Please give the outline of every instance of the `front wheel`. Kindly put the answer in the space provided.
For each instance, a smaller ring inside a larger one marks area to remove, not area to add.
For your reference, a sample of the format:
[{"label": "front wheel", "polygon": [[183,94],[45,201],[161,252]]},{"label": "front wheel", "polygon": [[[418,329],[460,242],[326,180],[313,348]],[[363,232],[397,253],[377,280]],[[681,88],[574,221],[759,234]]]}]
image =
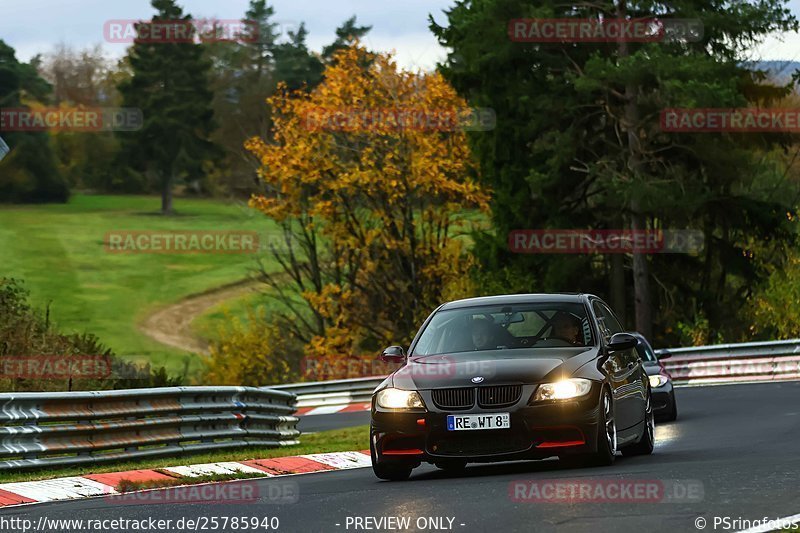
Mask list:
[{"label": "front wheel", "polygon": [[412,467],[402,463],[376,463],[374,461],[372,465],[374,474],[380,479],[392,481],[403,481],[409,479],[412,469]]},{"label": "front wheel", "polygon": [[448,460],[444,461],[439,461],[434,463],[436,467],[448,473],[460,473],[464,471],[466,467],[466,461],[456,460]]},{"label": "front wheel", "polygon": [[565,456],[562,460],[566,466],[609,466],[614,463],[617,445],[617,436],[612,397],[608,390],[602,390],[599,408],[597,444],[597,451],[593,453],[584,455]]},{"label": "front wheel", "polygon": [[370,451],[372,468],[375,475],[380,479],[392,481],[403,481],[408,479],[414,466],[403,461],[390,461],[378,462],[377,455],[373,442],[372,436],[370,436]]},{"label": "front wheel", "polygon": [[677,418],[677,408],[675,396],[674,391],[671,395],[670,410],[665,418],[665,421],[675,421]]}]

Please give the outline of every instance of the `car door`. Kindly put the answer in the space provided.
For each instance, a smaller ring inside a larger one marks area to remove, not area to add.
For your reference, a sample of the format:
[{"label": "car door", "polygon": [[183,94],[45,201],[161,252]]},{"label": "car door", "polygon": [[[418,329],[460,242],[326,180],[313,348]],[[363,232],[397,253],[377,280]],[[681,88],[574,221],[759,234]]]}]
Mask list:
[{"label": "car door", "polygon": [[[642,400],[643,396],[642,367],[634,349],[612,353],[606,363],[606,370],[611,378],[615,404],[615,413],[618,429],[622,430],[633,426],[640,422],[642,418],[643,407]],[[605,349],[611,335],[625,331],[619,321],[607,305],[600,300],[595,300],[592,305],[598,324]]]}]

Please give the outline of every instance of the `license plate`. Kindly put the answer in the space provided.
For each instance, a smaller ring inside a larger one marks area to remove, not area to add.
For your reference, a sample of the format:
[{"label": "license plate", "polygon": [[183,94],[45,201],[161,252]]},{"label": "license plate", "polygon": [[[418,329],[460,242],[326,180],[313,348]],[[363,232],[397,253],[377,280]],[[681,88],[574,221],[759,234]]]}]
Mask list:
[{"label": "license plate", "polygon": [[492,414],[449,415],[447,417],[447,428],[449,431],[472,430],[506,429],[510,428],[510,413],[494,413]]}]

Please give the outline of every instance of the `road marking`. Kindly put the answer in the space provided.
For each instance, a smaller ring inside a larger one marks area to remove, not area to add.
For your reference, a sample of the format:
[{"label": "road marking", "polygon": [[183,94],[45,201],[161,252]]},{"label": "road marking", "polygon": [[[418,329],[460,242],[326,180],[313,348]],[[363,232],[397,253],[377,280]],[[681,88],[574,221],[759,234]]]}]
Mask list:
[{"label": "road marking", "polygon": [[186,477],[196,477],[221,474],[246,473],[263,474],[262,470],[237,462],[220,462],[213,463],[184,466],[167,467],[161,469]]},{"label": "road marking", "polygon": [[328,465],[337,469],[344,469],[368,467],[371,466],[371,461],[369,456],[359,452],[339,452],[335,453],[327,453],[303,455],[303,457]]},{"label": "road marking", "polygon": [[37,481],[2,484],[0,489],[40,502],[73,499],[112,494],[118,494],[114,488],[87,478],[79,477],[68,477],[56,479]]}]

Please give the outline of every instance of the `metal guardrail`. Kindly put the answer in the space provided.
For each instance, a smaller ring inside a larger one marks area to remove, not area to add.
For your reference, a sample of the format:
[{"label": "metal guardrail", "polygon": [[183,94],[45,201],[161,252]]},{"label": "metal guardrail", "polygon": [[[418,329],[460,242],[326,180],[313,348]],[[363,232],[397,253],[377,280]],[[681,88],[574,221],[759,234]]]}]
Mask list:
[{"label": "metal guardrail", "polygon": [[701,360],[703,361],[692,360],[664,361],[665,367],[676,384],[696,385],[743,382],[800,380],[800,356],[777,356],[775,357]]},{"label": "metal guardrail", "polygon": [[713,345],[677,348],[669,348],[665,350],[656,350],[656,353],[667,351],[675,356],[679,356],[696,359],[701,357],[705,359],[734,358],[748,357],[800,355],[800,339],[792,339],[788,340]]},{"label": "metal guardrail", "polygon": [[50,466],[92,464],[123,459],[172,455],[188,452],[250,446],[274,447],[297,444],[299,432],[296,428],[298,418],[292,415],[295,411],[296,396],[292,392],[250,387],[167,387],[161,388],[63,393],[0,393],[0,470]]},{"label": "metal guardrail", "polygon": [[[766,381],[800,379],[800,338],[781,341],[757,342],[673,348],[655,352],[670,352],[671,357],[662,361],[677,384],[699,384],[747,381]],[[313,407],[343,405],[370,401],[372,393],[386,376],[281,385],[274,388],[298,394],[298,407]]]},{"label": "metal guardrail", "polygon": [[692,385],[762,381],[776,381],[800,379],[800,339],[782,341],[743,343],[657,350],[657,353],[669,352],[672,356],[662,361],[666,369],[677,384]]},{"label": "metal guardrail", "polygon": [[370,402],[373,391],[386,377],[382,377],[369,377],[329,381],[311,382],[274,386],[274,389],[292,392],[298,396],[297,408],[340,405],[363,402]]}]

